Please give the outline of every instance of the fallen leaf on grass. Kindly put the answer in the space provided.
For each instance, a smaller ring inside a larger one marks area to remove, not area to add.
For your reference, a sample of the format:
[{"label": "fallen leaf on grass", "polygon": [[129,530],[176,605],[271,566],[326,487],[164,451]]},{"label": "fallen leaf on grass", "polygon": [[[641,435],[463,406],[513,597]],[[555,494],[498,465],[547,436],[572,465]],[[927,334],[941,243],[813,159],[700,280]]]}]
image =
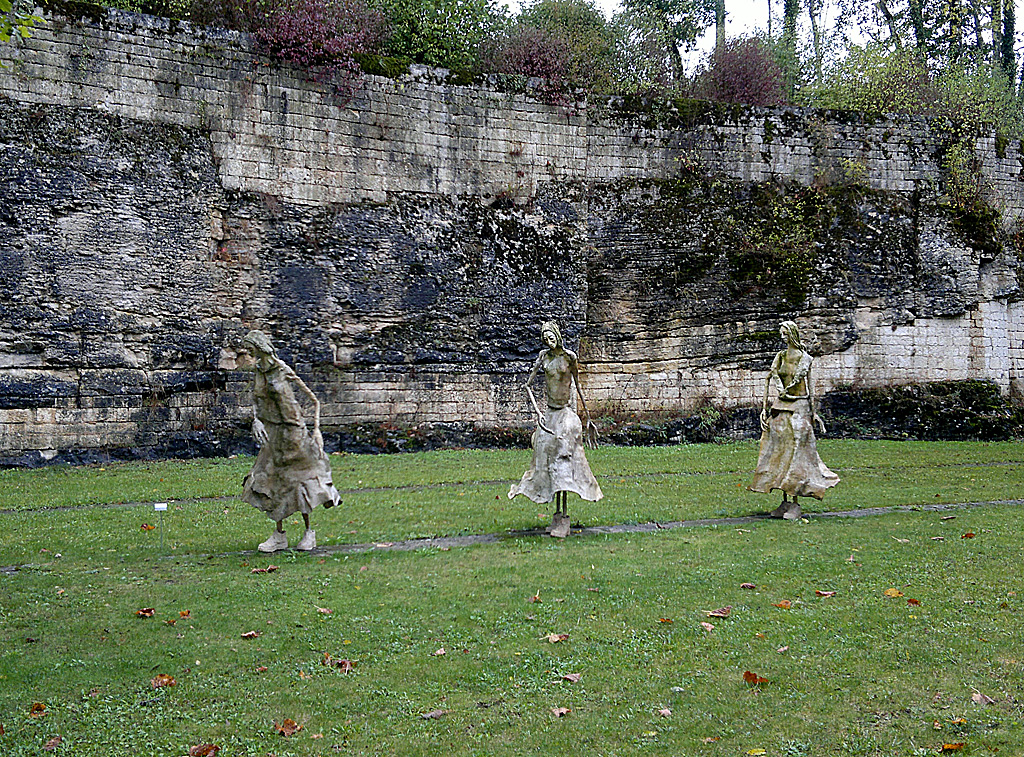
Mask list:
[{"label": "fallen leaf on grass", "polygon": [[167,620],[163,620],[164,624],[171,626],[175,625],[178,619],[171,619]]},{"label": "fallen leaf on grass", "polygon": [[450,711],[441,709],[437,709],[426,713],[421,714],[420,717],[426,720],[435,719],[439,719],[448,713]]},{"label": "fallen leaf on grass", "polygon": [[189,757],[214,757],[218,753],[220,749],[219,745],[211,744],[201,744],[190,747],[188,753]]},{"label": "fallen leaf on grass", "polygon": [[316,734],[312,734],[310,737],[311,739],[316,740],[324,738],[324,734],[322,733],[318,733]]},{"label": "fallen leaf on grass", "polygon": [[754,757],[760,757],[768,754],[767,753],[766,750],[762,748],[755,748],[747,751],[745,754]]},{"label": "fallen leaf on grass", "polygon": [[701,739],[702,743],[706,744],[710,744],[718,741],[722,738],[717,736],[713,736],[711,737],[705,737]]},{"label": "fallen leaf on grass", "polygon": [[674,622],[673,619],[667,618],[660,618],[659,617],[658,622],[664,624],[671,624]]},{"label": "fallen leaf on grass", "polygon": [[257,631],[253,630],[251,631],[245,632],[241,634],[241,638],[246,639],[253,639],[259,637],[261,634]]},{"label": "fallen leaf on grass", "polygon": [[702,628],[706,631],[710,633],[716,627],[712,624],[707,622],[701,622],[700,624]]},{"label": "fallen leaf on grass", "polygon": [[569,673],[561,676],[561,679],[574,683],[578,682],[581,678],[581,673]]},{"label": "fallen leaf on grass", "polygon": [[527,601],[530,603],[541,603],[540,592],[539,589],[535,594],[530,596]]},{"label": "fallen leaf on grass", "polygon": [[828,591],[816,590],[815,592],[816,596],[821,597],[832,597],[836,595],[837,591]]},{"label": "fallen leaf on grass", "polygon": [[723,618],[727,618],[730,614],[733,606],[727,606],[714,610],[709,611],[705,611],[706,617]]},{"label": "fallen leaf on grass", "polygon": [[672,713],[671,709],[666,707],[667,708],[662,708],[656,711],[656,714],[662,717],[669,717]]},{"label": "fallen leaf on grass", "polygon": [[442,647],[438,649],[433,653],[433,656],[437,657],[446,655],[446,650]]},{"label": "fallen leaf on grass", "polygon": [[940,753],[948,753],[952,752],[961,751],[964,747],[964,742],[958,742],[956,743],[944,743],[940,749]]},{"label": "fallen leaf on grass", "polygon": [[788,651],[790,646],[786,645],[781,647],[777,649],[777,653],[782,654]]},{"label": "fallen leaf on grass", "polygon": [[181,610],[183,611],[179,611],[179,614],[180,618],[189,618],[191,617],[190,610]]},{"label": "fallen leaf on grass", "polygon": [[161,673],[156,675],[151,681],[151,685],[155,689],[176,685],[176,681],[173,676]]},{"label": "fallen leaf on grass", "polygon": [[328,614],[326,615],[332,614],[332,610],[330,609],[317,606],[313,605],[318,612],[319,613],[324,614]]},{"label": "fallen leaf on grass", "polygon": [[54,751],[62,741],[62,737],[59,735],[57,735],[47,741],[42,748],[45,751]]},{"label": "fallen leaf on grass", "polygon": [[544,637],[548,642],[552,644],[561,642],[567,640],[569,637],[569,635],[565,633],[553,633],[553,632]]},{"label": "fallen leaf on grass", "polygon": [[153,617],[155,613],[155,608],[142,608],[136,612],[136,616],[142,618],[146,618]]},{"label": "fallen leaf on grass", "polygon": [[903,597],[903,593],[899,590],[895,588],[888,588],[883,592],[884,596],[888,597],[893,598]]},{"label": "fallen leaf on grass", "polygon": [[995,700],[979,692],[974,692],[971,698],[974,703],[979,704],[985,705],[994,704]]},{"label": "fallen leaf on grass", "polygon": [[966,532],[960,537],[963,539],[971,539],[975,537],[975,533],[971,532]]},{"label": "fallen leaf on grass", "polygon": [[275,720],[274,727],[281,736],[289,737],[302,730],[304,726],[287,717],[279,726]]},{"label": "fallen leaf on grass", "polygon": [[347,674],[353,670],[357,663],[354,661],[347,659],[342,659],[335,662],[335,667],[339,669],[342,673]]},{"label": "fallen leaf on grass", "polygon": [[763,683],[767,683],[768,679],[760,676],[748,670],[744,672],[743,677],[744,681],[750,685],[753,686],[759,685]]},{"label": "fallen leaf on grass", "polygon": [[250,573],[255,574],[263,574],[270,573],[274,572],[278,570],[278,566],[274,565],[271,565],[264,568],[252,568]]},{"label": "fallen leaf on grass", "polygon": [[756,589],[756,585],[753,583],[746,582],[748,583],[742,583],[740,586],[741,589],[754,590]]},{"label": "fallen leaf on grass", "polygon": [[262,673],[267,671],[269,667],[265,666],[258,666],[255,670],[256,673]]},{"label": "fallen leaf on grass", "polygon": [[792,605],[791,601],[787,599],[784,599],[779,602],[772,605],[778,607],[782,609],[791,609]]},{"label": "fallen leaf on grass", "polygon": [[569,714],[572,710],[570,708],[562,707],[558,707],[556,708],[551,708],[550,711],[552,714],[559,718]]},{"label": "fallen leaf on grass", "polygon": [[142,524],[141,526],[141,530],[144,531],[150,531],[155,529],[156,527],[150,524]]},{"label": "fallen leaf on grass", "polygon": [[913,606],[918,606],[920,605],[920,601],[916,599],[912,598],[908,598],[907,601],[908,605]]},{"label": "fallen leaf on grass", "polygon": [[31,717],[41,717],[46,715],[46,708],[45,704],[37,702],[31,705],[29,713]]}]

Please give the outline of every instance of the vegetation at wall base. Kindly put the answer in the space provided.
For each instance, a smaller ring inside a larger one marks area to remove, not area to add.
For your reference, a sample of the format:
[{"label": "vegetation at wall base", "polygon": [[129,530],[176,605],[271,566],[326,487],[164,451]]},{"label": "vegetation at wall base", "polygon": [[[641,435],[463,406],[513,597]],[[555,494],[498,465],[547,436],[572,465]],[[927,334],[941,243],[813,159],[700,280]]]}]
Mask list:
[{"label": "vegetation at wall base", "polygon": [[[319,542],[331,548],[352,539],[381,545],[366,553],[247,553],[273,526],[262,514],[237,500],[174,501],[180,489],[248,468],[250,460],[78,469],[59,473],[75,483],[63,493],[97,502],[69,510],[0,510],[0,527],[19,536],[0,545],[0,634],[0,749],[5,755],[141,753],[174,757],[214,744],[222,755],[421,754],[578,754],[581,749],[621,753],[922,756],[959,743],[961,753],[1016,753],[1024,749],[1023,666],[1019,658],[1024,508],[1011,504],[928,512],[927,504],[996,498],[1020,480],[1003,474],[1024,462],[1019,444],[824,442],[821,453],[844,477],[827,506],[902,504],[922,508],[863,518],[767,521],[637,534],[574,535],[564,541],[524,534],[477,546],[391,552],[388,541],[488,524],[478,516],[505,508],[504,524],[542,526],[551,518],[546,507],[504,500],[502,479],[528,460],[526,451],[332,457],[337,483],[346,490],[342,506],[313,514]],[[691,517],[742,501],[764,510],[770,498],[741,489],[757,450],[746,444],[595,451],[607,499],[601,503],[570,502],[574,523],[593,524],[631,512],[637,521]],[[0,473],[5,501],[38,485],[34,507],[59,494],[55,470]],[[158,489],[151,494],[172,502],[160,523],[149,506],[103,508],[118,492],[106,476]],[[223,476],[223,485],[238,495],[238,476]]]}]

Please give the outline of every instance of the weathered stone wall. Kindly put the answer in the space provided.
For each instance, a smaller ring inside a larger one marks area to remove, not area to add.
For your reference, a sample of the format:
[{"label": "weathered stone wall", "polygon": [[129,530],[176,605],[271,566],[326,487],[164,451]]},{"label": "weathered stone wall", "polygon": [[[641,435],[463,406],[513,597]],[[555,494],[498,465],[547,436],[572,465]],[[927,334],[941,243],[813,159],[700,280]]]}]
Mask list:
[{"label": "weathered stone wall", "polygon": [[[780,318],[797,318],[814,353],[818,387],[990,377],[1006,390],[1024,381],[1024,326],[1015,253],[988,233],[955,219],[943,202],[939,163],[948,133],[941,126],[914,119],[861,120],[845,114],[617,101],[557,108],[523,95],[446,83],[443,72],[422,70],[396,80],[373,77],[346,103],[300,73],[258,61],[243,37],[105,10],[83,20],[55,16],[21,47],[2,50],[13,62],[0,77],[0,460],[15,463],[74,449],[214,450],[217,439],[244,434],[249,402],[238,347],[247,328],[265,328],[322,399],[327,427],[366,421],[519,424],[529,417],[519,385],[538,348],[536,326],[556,317],[585,362],[584,389],[597,407],[623,412],[684,411],[704,401],[730,406],[757,402]],[[1009,230],[1024,209],[1020,145],[982,135],[975,146],[987,198]]]}]

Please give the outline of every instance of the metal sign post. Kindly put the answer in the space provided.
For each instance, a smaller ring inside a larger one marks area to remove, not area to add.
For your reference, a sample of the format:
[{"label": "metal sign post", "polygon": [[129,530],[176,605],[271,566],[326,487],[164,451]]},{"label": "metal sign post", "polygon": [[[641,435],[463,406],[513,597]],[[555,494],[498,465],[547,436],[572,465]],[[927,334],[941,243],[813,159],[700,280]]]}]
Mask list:
[{"label": "metal sign post", "polygon": [[167,503],[154,503],[154,510],[159,512],[160,543],[161,551],[164,551],[164,532],[163,527],[164,513],[167,509]]}]

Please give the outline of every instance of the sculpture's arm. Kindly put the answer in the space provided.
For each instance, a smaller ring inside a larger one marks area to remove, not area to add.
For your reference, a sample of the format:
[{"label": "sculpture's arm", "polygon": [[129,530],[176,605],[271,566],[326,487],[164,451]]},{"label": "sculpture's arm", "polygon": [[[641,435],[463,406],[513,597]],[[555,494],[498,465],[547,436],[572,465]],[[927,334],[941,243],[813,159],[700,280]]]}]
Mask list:
[{"label": "sculpture's arm", "polygon": [[264,425],[258,416],[258,408],[255,393],[255,383],[254,381],[252,404],[253,414],[252,429],[252,433],[258,447],[262,447],[267,444],[269,440],[269,436]]},{"label": "sculpture's arm", "polygon": [[778,375],[778,367],[780,355],[778,353],[773,361],[769,372],[766,379],[762,402],[762,410],[760,416],[760,424],[762,431],[767,431],[768,427],[768,420],[769,400],[772,384],[773,377]]},{"label": "sculpture's arm", "polygon": [[537,416],[537,422],[539,427],[548,433],[554,435],[554,432],[544,424],[544,417],[539,408],[532,390],[531,385],[542,367],[544,356],[548,350],[541,350],[524,385],[526,391],[532,406]]},{"label": "sculpture's arm", "polygon": [[817,413],[811,370],[809,365],[806,373],[807,389],[812,420],[812,426],[816,421],[822,434],[827,433],[826,427],[823,421]]},{"label": "sculpture's arm", "polygon": [[584,438],[587,445],[592,448],[595,448],[597,444],[597,428],[591,419],[590,414],[581,391],[578,372],[578,360],[576,355],[570,351],[567,351],[570,357],[570,368],[572,379],[576,387],[576,391],[584,410],[586,420]]},{"label": "sculpture's arm", "polygon": [[322,454],[324,447],[322,434],[320,430],[320,403],[317,397],[309,388],[293,369],[282,362],[285,368],[287,378],[297,384],[297,385],[310,401],[313,407],[313,425],[312,438]]}]

